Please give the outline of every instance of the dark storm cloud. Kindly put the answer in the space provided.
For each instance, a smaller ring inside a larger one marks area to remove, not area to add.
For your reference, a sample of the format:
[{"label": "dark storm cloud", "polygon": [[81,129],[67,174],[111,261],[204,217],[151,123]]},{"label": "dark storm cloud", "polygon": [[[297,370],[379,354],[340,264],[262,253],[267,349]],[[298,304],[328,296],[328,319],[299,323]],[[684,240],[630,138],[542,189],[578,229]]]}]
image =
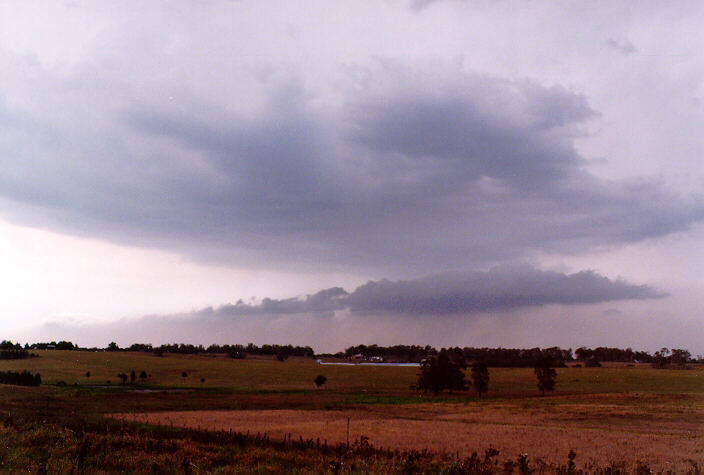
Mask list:
[{"label": "dark storm cloud", "polygon": [[44,75],[49,93],[36,93],[52,112],[42,115],[22,110],[25,120],[14,120],[0,149],[6,160],[0,175],[0,211],[13,221],[127,243],[167,248],[199,259],[251,266],[344,269],[396,275],[481,267],[545,251],[580,253],[605,245],[628,243],[683,230],[704,216],[703,202],[682,198],[656,182],[627,183],[602,180],[588,173],[573,144],[584,122],[595,116],[585,97],[559,86],[546,87],[531,81],[511,81],[443,65],[421,68],[380,60],[364,69],[363,79],[346,75],[339,82],[337,101],[324,101],[307,91],[304,82],[295,76],[278,88],[264,89],[262,106],[248,114],[186,96],[174,102],[111,103],[97,81],[78,75],[69,82],[39,69],[32,72],[36,81]]},{"label": "dark storm cloud", "polygon": [[249,304],[240,301],[233,305],[225,305],[215,309],[209,308],[197,313],[202,316],[219,316],[224,317],[257,315],[278,316],[296,314],[329,314],[334,311],[348,309],[354,314],[380,315],[384,314],[434,316],[469,314],[557,304],[569,305],[588,304],[622,300],[639,300],[663,297],[665,294],[646,285],[634,285],[622,280],[611,280],[592,271],[586,271],[570,274],[539,270],[529,266],[503,266],[484,272],[445,273],[412,280],[392,281],[388,280],[370,281],[349,293],[337,286],[303,298],[275,299],[264,298],[261,303]]}]

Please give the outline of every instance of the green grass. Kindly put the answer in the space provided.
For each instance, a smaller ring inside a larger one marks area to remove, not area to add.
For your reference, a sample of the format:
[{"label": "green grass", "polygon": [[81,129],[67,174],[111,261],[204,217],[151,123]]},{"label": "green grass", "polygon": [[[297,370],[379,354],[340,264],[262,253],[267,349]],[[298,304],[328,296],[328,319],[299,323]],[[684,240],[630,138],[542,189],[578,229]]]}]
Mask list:
[{"label": "green grass", "polygon": [[[329,378],[325,390],[352,393],[388,394],[413,400],[415,392],[409,389],[416,381],[419,369],[411,367],[337,366],[320,366],[313,359],[292,358],[283,363],[273,360],[236,360],[223,357],[167,355],[160,357],[147,353],[55,351],[37,351],[39,358],[0,361],[0,370],[27,370],[40,373],[45,384],[53,384],[63,381],[69,385],[92,386],[99,392],[109,379],[112,387],[119,387],[118,373],[139,372],[143,370],[152,377],[137,382],[145,388],[222,389],[245,392],[315,390],[313,381],[319,373]],[[631,367],[569,368],[558,368],[557,392],[586,393],[704,394],[704,366],[696,365],[690,370],[659,370],[644,366]],[[537,391],[535,377],[531,368],[490,368],[489,397],[529,394]],[[188,377],[181,377],[184,371]]]},{"label": "green grass", "polygon": [[[646,366],[558,369],[556,391],[545,398],[539,396],[532,368],[490,368],[489,393],[480,400],[473,391],[433,396],[409,388],[417,381],[418,367],[320,366],[313,359],[292,358],[282,363],[274,360],[235,360],[224,357],[167,355],[160,357],[145,353],[106,352],[38,351],[39,357],[25,360],[0,360],[0,370],[40,372],[44,384],[39,389],[0,385],[0,470],[76,471],[86,439],[90,449],[83,462],[85,468],[119,471],[177,471],[187,462],[208,471],[329,471],[336,457],[311,449],[281,450],[265,445],[212,444],[206,436],[192,431],[167,432],[103,419],[104,413],[126,413],[203,410],[312,409],[334,410],[349,409],[387,418],[392,412],[396,417],[420,420],[458,411],[466,415],[468,425],[480,415],[495,414],[492,424],[528,416],[546,427],[572,428],[576,431],[609,431],[616,426],[635,433],[648,424],[682,431],[703,421],[704,366],[698,365],[689,370],[656,370]],[[360,471],[407,472],[409,467],[395,459],[380,458],[365,466],[365,457],[351,458]],[[136,385],[120,385],[116,374],[145,371],[152,376]],[[430,459],[417,469],[429,473],[442,472]],[[321,373],[329,380],[323,389],[315,387],[313,380]]]}]

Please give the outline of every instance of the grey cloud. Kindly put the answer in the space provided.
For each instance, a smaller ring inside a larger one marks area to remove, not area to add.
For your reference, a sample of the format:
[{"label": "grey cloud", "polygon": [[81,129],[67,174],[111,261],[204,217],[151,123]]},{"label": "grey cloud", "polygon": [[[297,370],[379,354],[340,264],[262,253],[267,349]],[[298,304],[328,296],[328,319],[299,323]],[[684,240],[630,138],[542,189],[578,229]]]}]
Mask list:
[{"label": "grey cloud", "polygon": [[[264,88],[262,108],[249,114],[200,100],[197,95],[180,94],[179,107],[157,101],[111,103],[93,72],[66,79],[40,69],[32,70],[36,91],[49,90],[36,98],[62,114],[36,115],[31,110],[13,111],[13,124],[0,150],[7,159],[0,175],[0,214],[17,222],[138,245],[166,248],[203,260],[246,266],[346,269],[385,275],[420,275],[447,270],[485,267],[542,252],[582,253],[600,246],[634,242],[683,230],[704,217],[703,200],[678,196],[661,184],[605,181],[588,173],[574,143],[584,123],[596,115],[584,97],[560,86],[547,87],[531,81],[512,81],[441,64],[426,68],[379,60],[364,67],[366,82],[347,76],[340,77],[336,101],[323,101],[305,89],[305,81],[294,75],[279,88]],[[130,89],[124,85],[119,97],[129,97]]]},{"label": "grey cloud", "polygon": [[570,274],[539,270],[529,266],[501,266],[486,272],[445,273],[412,280],[392,281],[388,280],[370,281],[349,293],[337,286],[303,298],[275,299],[264,298],[261,303],[249,304],[240,301],[233,305],[225,305],[216,309],[208,308],[198,314],[222,317],[234,317],[256,315],[276,316],[296,314],[328,315],[334,311],[348,309],[354,314],[379,315],[410,315],[433,316],[472,314],[482,312],[491,312],[553,304],[571,305],[590,304],[623,300],[640,300],[664,297],[664,293],[645,285],[634,285],[623,280],[611,280],[593,271],[586,271]]},{"label": "grey cloud", "polygon": [[611,38],[609,38],[606,43],[611,48],[619,52],[624,55],[629,55],[637,52],[638,51],[633,43],[629,39],[618,40]]}]

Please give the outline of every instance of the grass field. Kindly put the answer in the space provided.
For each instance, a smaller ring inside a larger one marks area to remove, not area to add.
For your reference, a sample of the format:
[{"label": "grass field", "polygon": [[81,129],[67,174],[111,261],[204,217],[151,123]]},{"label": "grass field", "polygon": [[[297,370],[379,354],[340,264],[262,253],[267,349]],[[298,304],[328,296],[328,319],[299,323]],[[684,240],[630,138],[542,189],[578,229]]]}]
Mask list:
[{"label": "grass field", "polygon": [[[44,384],[39,389],[0,385],[0,401],[4,422],[0,421],[0,470],[42,469],[33,460],[43,454],[38,447],[44,445],[51,456],[43,462],[45,468],[94,467],[147,471],[161,467],[181,467],[175,471],[290,471],[296,467],[305,472],[349,470],[403,472],[412,468],[433,473],[455,467],[475,471],[519,471],[521,453],[536,468],[547,472],[569,469],[567,454],[573,449],[575,468],[591,472],[609,469],[633,471],[646,466],[655,471],[692,472],[704,466],[704,367],[698,366],[688,370],[656,370],[646,366],[613,365],[600,368],[559,368],[556,392],[540,398],[532,369],[490,369],[490,392],[480,400],[472,392],[429,396],[412,390],[418,367],[321,366],[309,359],[292,358],[283,363],[273,360],[235,360],[224,357],[54,351],[43,351],[38,358],[0,362],[0,370],[28,370],[41,373]],[[120,385],[116,374],[133,370],[151,375],[134,385]],[[70,429],[75,445],[52,442],[51,434]],[[128,452],[126,440],[144,430],[136,449]],[[312,380],[321,373],[329,379],[324,388],[316,388]],[[350,440],[359,444],[346,450],[348,417]],[[342,442],[345,453],[325,451]],[[491,447],[499,452],[486,460],[486,449]],[[300,444],[280,445],[291,437]],[[384,450],[366,453],[370,445]],[[234,439],[216,439],[223,433]],[[105,443],[115,450],[104,450]]]}]

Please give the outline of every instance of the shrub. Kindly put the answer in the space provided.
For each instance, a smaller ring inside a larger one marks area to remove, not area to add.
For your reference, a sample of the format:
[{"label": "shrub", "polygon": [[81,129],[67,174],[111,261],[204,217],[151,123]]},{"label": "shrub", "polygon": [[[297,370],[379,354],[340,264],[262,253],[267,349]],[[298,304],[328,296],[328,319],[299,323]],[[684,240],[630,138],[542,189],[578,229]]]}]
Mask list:
[{"label": "shrub", "polygon": [[318,375],[315,379],[314,382],[318,388],[324,385],[327,381],[327,380],[326,376],[322,375]]},{"label": "shrub", "polygon": [[584,366],[588,368],[600,367],[602,366],[600,362],[596,359],[595,358],[591,358],[586,360]]}]

